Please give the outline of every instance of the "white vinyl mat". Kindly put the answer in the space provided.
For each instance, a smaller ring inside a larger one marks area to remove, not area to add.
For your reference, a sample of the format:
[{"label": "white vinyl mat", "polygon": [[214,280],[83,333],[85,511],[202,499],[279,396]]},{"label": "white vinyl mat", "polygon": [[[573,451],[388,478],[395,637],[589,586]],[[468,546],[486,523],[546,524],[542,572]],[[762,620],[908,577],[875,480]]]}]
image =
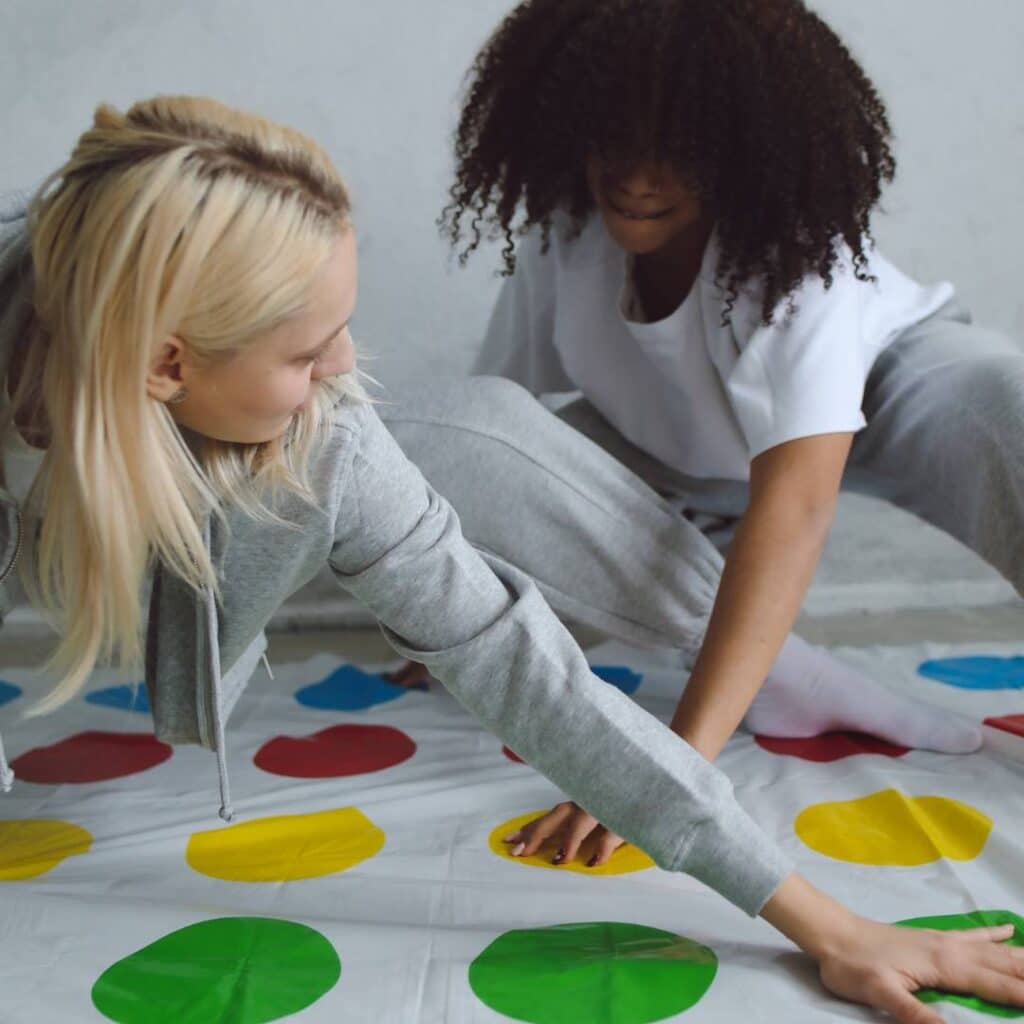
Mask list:
[{"label": "white vinyl mat", "polygon": [[[274,664],[275,681],[259,672],[231,718],[227,745],[236,820],[219,821],[215,757],[199,748],[168,748],[154,741],[142,691],[97,674],[87,693],[50,718],[19,720],[38,684],[26,668],[0,663],[0,726],[19,781],[0,801],[0,1024],[120,1021],[132,1024],[245,1024],[286,1019],[309,1024],[479,1024],[515,1020],[546,1024],[641,1024],[665,1020],[743,1024],[877,1019],[870,1013],[830,998],[818,984],[813,965],[764,923],[747,917],[692,879],[659,871],[635,848],[621,849],[604,869],[547,866],[553,853],[520,862],[501,853],[509,824],[552,807],[563,795],[528,766],[515,761],[442,690],[403,692],[374,676],[383,666],[351,666],[319,652],[310,633],[308,660]],[[964,758],[879,747],[839,736],[793,744],[765,744],[741,733],[719,759],[743,805],[811,880],[864,914],[890,921],[994,911],[1000,921],[1024,908],[1024,742],[1009,726],[987,730],[993,745]],[[836,652],[886,683],[979,719],[1024,714],[1024,648],[931,646],[844,649]],[[663,720],[670,718],[684,678],[676,654],[605,645],[589,653],[601,674]],[[943,1001],[948,1020],[984,1020],[975,1010]],[[593,764],[594,772],[616,772],[615,762]]]}]

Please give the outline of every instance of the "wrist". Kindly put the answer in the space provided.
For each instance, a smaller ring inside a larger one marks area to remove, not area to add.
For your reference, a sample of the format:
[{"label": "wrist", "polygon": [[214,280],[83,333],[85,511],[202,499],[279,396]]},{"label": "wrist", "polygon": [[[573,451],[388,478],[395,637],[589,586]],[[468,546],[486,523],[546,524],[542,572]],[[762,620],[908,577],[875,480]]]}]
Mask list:
[{"label": "wrist", "polygon": [[720,752],[724,743],[715,736],[709,735],[707,731],[696,727],[684,720],[673,719],[670,728],[698,753],[708,761],[713,762]]},{"label": "wrist", "polygon": [[851,943],[858,930],[865,924],[865,920],[794,872],[786,878],[762,910],[760,916],[816,960],[823,961]]}]

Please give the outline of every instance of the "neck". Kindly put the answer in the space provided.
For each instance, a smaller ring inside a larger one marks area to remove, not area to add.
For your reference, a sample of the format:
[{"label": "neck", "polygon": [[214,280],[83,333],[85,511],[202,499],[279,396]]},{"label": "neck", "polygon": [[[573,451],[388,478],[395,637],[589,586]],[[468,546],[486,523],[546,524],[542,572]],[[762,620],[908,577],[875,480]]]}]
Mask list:
[{"label": "neck", "polygon": [[700,270],[705,250],[715,224],[710,217],[703,215],[684,228],[662,247],[650,253],[638,255],[634,263],[634,279],[644,308],[652,319],[660,319],[674,311],[687,297]]}]

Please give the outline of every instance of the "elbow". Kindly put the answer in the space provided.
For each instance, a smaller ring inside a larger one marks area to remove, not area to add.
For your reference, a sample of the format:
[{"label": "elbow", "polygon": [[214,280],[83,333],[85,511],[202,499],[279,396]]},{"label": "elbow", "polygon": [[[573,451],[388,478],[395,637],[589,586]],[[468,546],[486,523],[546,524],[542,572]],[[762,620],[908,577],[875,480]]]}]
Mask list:
[{"label": "elbow", "polygon": [[800,496],[793,504],[791,514],[795,520],[795,529],[819,543],[824,544],[836,515],[838,503],[838,493],[823,495],[812,494]]},{"label": "elbow", "polygon": [[822,494],[813,490],[805,491],[783,490],[779,489],[761,495],[751,502],[746,517],[775,524],[775,532],[817,546],[824,544],[836,515],[839,493]]}]

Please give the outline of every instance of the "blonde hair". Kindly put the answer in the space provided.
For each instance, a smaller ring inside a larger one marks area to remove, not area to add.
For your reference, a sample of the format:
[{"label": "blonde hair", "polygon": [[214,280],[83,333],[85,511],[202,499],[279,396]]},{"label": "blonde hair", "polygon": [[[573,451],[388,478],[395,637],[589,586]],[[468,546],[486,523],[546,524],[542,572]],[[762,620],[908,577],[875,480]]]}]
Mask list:
[{"label": "blonde hair", "polygon": [[101,104],[66,164],[44,182],[28,208],[36,322],[25,352],[11,415],[41,423],[49,445],[27,506],[40,520],[38,539],[21,573],[31,596],[54,619],[62,639],[49,666],[62,680],[32,711],[50,711],[74,696],[99,660],[116,660],[125,671],[138,671],[142,661],[142,595],[148,569],[156,558],[194,588],[217,588],[217,579],[202,537],[202,517],[234,504],[255,515],[273,516],[266,498],[282,489],[312,498],[306,471],[310,454],[329,426],[330,409],[343,395],[364,396],[354,373],[322,383],[316,399],[281,439],[256,446],[200,440],[189,451],[165,405],[149,397],[146,384],[152,357],[168,334],[179,335],[199,361],[228,358],[254,337],[302,311],[314,278],[348,224],[350,199],[325,150],[301,133],[202,97],[160,97],[133,105],[125,114]]}]

